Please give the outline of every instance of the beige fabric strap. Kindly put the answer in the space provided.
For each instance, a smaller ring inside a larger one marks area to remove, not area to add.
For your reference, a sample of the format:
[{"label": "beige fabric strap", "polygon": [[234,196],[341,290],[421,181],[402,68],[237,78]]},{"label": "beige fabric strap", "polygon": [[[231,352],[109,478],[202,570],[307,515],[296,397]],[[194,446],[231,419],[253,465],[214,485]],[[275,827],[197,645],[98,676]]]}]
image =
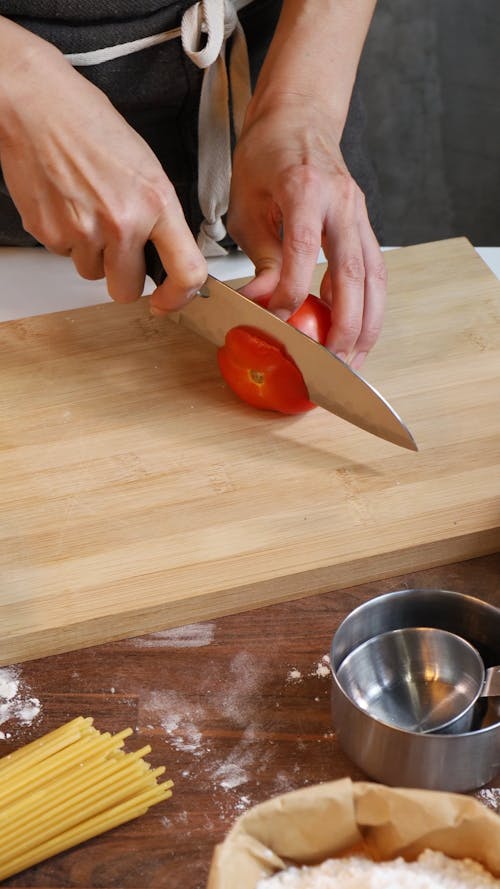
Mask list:
[{"label": "beige fabric strap", "polygon": [[[246,109],[251,93],[249,61],[245,35],[236,11],[253,0],[200,0],[184,12],[181,27],[133,41],[84,53],[67,54],[66,59],[75,67],[97,65],[180,37],[184,51],[197,67],[204,70],[199,109],[198,195],[203,218],[198,237],[199,246],[205,257],[225,255],[227,251],[218,243],[224,238],[226,231],[222,218],[228,209],[231,173],[231,129],[229,101],[231,95],[234,129],[237,138],[240,134]],[[228,38],[233,37],[229,60],[229,73],[226,66],[226,51]]]}]

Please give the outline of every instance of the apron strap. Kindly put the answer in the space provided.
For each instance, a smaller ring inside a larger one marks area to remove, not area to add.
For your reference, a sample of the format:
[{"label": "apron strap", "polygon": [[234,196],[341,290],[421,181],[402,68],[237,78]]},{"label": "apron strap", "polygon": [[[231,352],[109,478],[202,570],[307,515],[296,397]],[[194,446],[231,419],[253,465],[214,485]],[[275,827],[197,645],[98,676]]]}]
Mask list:
[{"label": "apron strap", "polygon": [[[230,0],[201,0],[185,12],[182,21],[182,44],[185,52],[196,65],[205,70],[202,86],[199,110],[199,123],[198,196],[203,219],[198,237],[198,246],[206,257],[223,255],[228,252],[218,243],[226,236],[226,230],[221,218],[228,210],[231,172],[231,140],[229,102],[229,88],[231,92],[234,125],[236,136],[240,134],[246,109],[251,93],[248,53],[244,32],[234,7]],[[229,61],[229,79],[226,67],[226,43],[229,36],[233,37]],[[202,49],[198,49],[204,33],[208,36]]]},{"label": "apron strap", "polygon": [[[183,13],[181,27],[126,43],[82,53],[65,54],[66,59],[75,67],[97,65],[180,37],[184,51],[194,64],[204,71],[200,99],[198,129],[198,196],[203,218],[198,236],[198,244],[202,253],[207,257],[226,255],[227,251],[219,243],[227,234],[222,218],[228,209],[231,177],[231,138],[229,100],[231,95],[234,131],[238,139],[242,128],[246,109],[251,95],[250,69],[245,35],[236,11],[253,0],[200,0]],[[229,73],[226,66],[227,41],[231,36],[232,40],[229,58]]]}]

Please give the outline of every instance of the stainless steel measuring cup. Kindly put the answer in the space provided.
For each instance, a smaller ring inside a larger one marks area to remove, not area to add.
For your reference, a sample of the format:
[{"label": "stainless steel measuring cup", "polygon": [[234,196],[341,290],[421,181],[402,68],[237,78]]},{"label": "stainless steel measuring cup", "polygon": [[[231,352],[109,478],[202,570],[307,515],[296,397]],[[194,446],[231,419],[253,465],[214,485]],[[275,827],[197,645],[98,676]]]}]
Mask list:
[{"label": "stainless steel measuring cup", "polygon": [[456,634],[442,629],[423,627],[409,627],[390,631],[374,636],[351,651],[339,666],[336,677],[345,692],[356,705],[381,721],[414,732],[448,732],[456,733],[468,731],[472,725],[475,704],[480,696],[500,695],[500,668],[493,667],[486,671],[481,656],[474,646]]},{"label": "stainless steel measuring cup", "polygon": [[377,596],[355,608],[340,624],[333,635],[330,652],[332,677],[331,692],[332,720],[338,742],[354,764],[371,778],[386,784],[458,792],[468,792],[500,777],[500,698],[485,698],[478,710],[472,730],[459,733],[416,732],[400,728],[378,719],[356,704],[345,691],[338,680],[338,670],[350,652],[380,633],[410,627],[434,627],[452,632],[470,642],[479,652],[487,668],[500,663],[500,608],[469,595],[452,591],[416,588],[393,591]]}]

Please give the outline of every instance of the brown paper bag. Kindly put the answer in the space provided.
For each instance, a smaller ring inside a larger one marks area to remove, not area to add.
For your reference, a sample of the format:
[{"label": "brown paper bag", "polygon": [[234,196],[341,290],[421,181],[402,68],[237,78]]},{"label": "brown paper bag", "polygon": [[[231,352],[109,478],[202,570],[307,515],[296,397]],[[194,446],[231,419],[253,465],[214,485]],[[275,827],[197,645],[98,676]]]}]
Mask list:
[{"label": "brown paper bag", "polygon": [[215,848],[206,889],[255,889],[258,880],[284,869],[289,865],[318,864],[330,857],[362,851],[377,861],[402,856],[410,860],[416,858],[425,848],[441,851],[452,857],[476,859],[495,876],[500,877],[500,818],[473,798],[460,794],[389,787],[367,782],[354,783],[347,778],[277,796],[250,809],[236,821],[223,843]]}]

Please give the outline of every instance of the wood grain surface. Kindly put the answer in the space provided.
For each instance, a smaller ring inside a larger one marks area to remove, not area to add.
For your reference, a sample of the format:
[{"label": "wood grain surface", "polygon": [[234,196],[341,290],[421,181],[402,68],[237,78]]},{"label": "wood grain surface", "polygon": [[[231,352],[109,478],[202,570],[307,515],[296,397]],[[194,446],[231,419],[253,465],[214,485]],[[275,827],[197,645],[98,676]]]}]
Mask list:
[{"label": "wood grain surface", "polygon": [[389,252],[390,298],[384,335],[363,371],[408,423],[421,449],[417,455],[394,447],[319,409],[296,419],[258,412],[238,402],[219,377],[213,346],[169,321],[150,318],[146,301],[127,306],[110,304],[0,324],[0,620],[2,628],[0,663],[6,664],[218,616],[496,551],[500,540],[500,284],[464,239]]},{"label": "wood grain surface", "polygon": [[[15,700],[17,709],[7,721],[3,713],[0,730],[11,737],[0,741],[0,756],[77,715],[93,715],[98,729],[116,731],[128,725],[138,730],[126,745],[132,750],[150,741],[153,751],[149,758],[155,765],[164,764],[175,784],[173,797],[142,817],[7,880],[3,885],[20,889],[77,889],[205,889],[212,851],[241,812],[277,793],[346,776],[356,780],[366,778],[342,752],[332,730],[330,711],[330,679],[324,668],[333,633],[350,610],[376,595],[403,588],[441,588],[470,593],[500,607],[500,553],[476,559],[349,588],[167,631],[20,664],[16,669],[19,687]],[[500,813],[500,777],[474,794],[483,804]],[[23,723],[24,701],[38,701],[39,715]]]}]

